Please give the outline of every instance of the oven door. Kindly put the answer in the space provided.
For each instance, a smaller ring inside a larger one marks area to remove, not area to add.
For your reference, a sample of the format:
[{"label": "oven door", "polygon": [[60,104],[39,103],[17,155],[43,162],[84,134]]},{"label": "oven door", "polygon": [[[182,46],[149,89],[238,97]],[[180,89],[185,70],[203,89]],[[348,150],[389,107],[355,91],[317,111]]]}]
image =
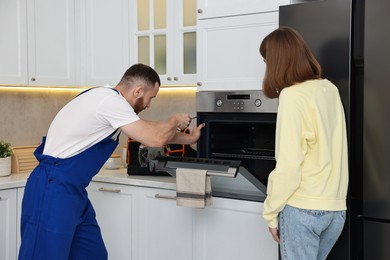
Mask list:
[{"label": "oven door", "polygon": [[275,137],[276,113],[233,113],[197,112],[198,122],[207,124],[202,131],[202,135],[198,143],[198,157],[202,158],[240,160],[242,166],[239,171],[237,178],[233,179],[213,177],[212,182],[213,195],[218,196],[250,200],[261,201],[265,198],[268,176],[275,166]]}]

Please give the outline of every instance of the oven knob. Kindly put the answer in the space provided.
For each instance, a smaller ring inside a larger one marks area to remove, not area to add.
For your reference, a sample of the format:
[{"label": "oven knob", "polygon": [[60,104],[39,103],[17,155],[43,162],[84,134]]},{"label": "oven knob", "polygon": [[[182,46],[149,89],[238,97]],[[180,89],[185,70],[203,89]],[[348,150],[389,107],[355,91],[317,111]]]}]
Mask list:
[{"label": "oven knob", "polygon": [[218,99],[216,102],[217,107],[223,106],[221,105],[223,104],[222,100]]},{"label": "oven knob", "polygon": [[256,99],[254,102],[254,104],[256,107],[260,107],[262,105],[262,101],[260,99]]}]

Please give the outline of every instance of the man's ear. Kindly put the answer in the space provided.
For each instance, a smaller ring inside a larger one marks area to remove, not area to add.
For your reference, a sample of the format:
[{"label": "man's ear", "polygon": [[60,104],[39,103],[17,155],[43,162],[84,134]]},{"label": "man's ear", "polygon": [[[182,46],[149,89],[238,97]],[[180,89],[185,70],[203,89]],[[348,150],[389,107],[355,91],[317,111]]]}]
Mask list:
[{"label": "man's ear", "polygon": [[139,98],[143,96],[144,94],[144,88],[142,86],[138,86],[134,89],[133,94],[133,95],[135,98]]}]

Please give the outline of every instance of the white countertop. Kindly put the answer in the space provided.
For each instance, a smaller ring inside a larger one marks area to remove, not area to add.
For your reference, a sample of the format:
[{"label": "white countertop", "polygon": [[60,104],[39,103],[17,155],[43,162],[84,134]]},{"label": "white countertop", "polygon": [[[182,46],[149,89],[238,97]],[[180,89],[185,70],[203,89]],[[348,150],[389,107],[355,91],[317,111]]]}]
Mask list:
[{"label": "white countertop", "polygon": [[[128,176],[126,168],[121,168],[117,170],[110,170],[102,169],[91,181],[117,184],[137,186],[156,188],[169,189],[176,190],[176,180],[174,177],[164,176]],[[22,173],[18,174],[13,174],[4,177],[0,177],[0,190],[5,189],[24,187],[26,183],[28,177],[30,173]]]}]

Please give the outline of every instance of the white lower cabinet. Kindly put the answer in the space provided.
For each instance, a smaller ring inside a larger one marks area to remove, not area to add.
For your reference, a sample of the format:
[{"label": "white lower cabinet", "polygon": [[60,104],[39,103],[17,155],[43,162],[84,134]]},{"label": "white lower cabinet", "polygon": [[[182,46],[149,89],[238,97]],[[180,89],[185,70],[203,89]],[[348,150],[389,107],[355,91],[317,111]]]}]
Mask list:
[{"label": "white lower cabinet", "polygon": [[194,234],[193,230],[194,224],[194,210],[190,208],[180,207],[176,206],[176,201],[172,198],[176,192],[172,190],[150,189],[144,189],[141,193],[140,199],[138,220],[139,222],[137,226],[139,234],[139,240],[138,242],[140,251],[139,260],[189,260],[193,259],[193,252]]},{"label": "white lower cabinet", "polygon": [[268,230],[267,223],[263,220],[261,215],[263,203],[228,199],[218,198],[213,198],[213,206],[203,210],[197,210],[196,245],[196,250],[197,260],[213,260],[217,259],[230,260],[242,259],[249,260],[256,260],[260,259],[273,260],[278,260],[278,245],[272,238]]},{"label": "white lower cabinet", "polygon": [[16,236],[17,246],[16,244],[17,252],[17,258],[19,254],[19,250],[21,243],[21,217],[22,201],[24,193],[25,188],[23,187],[17,189],[17,218],[16,229],[17,233]]},{"label": "white lower cabinet", "polygon": [[0,190],[0,259],[4,259],[11,260],[16,259],[17,251],[17,241],[16,237],[17,221],[17,189],[7,189],[5,190]]},{"label": "white lower cabinet", "polygon": [[108,253],[108,258],[112,260],[122,259],[120,260],[137,259],[134,255],[133,244],[133,239],[134,235],[133,228],[133,219],[134,194],[134,190],[131,186],[91,182],[87,189],[89,196],[89,198],[95,210],[98,223],[101,229],[102,234]]},{"label": "white lower cabinet", "polygon": [[95,209],[97,217],[108,252],[109,259],[160,260],[234,260],[238,259],[253,260],[261,259],[278,260],[278,246],[269,234],[267,225],[261,216],[263,203],[219,198],[213,198],[213,205],[205,209],[195,209],[176,206],[175,191],[163,189],[91,182],[88,188],[89,197]]},{"label": "white lower cabinet", "polygon": [[[153,260],[157,259],[162,260],[189,260],[193,259],[192,255],[193,241],[193,210],[187,208],[177,207],[175,200],[166,198],[175,195],[175,191],[131,186],[91,182],[88,188],[89,197],[96,212],[97,218],[108,253],[109,259],[115,260],[120,259]],[[158,198],[162,196],[165,198]]]}]

